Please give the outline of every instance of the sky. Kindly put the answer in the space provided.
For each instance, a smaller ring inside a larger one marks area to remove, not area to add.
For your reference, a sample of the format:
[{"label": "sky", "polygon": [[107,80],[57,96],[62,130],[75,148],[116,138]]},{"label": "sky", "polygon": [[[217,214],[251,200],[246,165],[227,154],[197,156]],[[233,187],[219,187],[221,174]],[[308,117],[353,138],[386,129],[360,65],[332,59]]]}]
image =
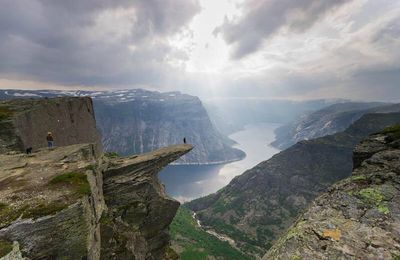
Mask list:
[{"label": "sky", "polygon": [[0,88],[45,89],[109,89],[142,88],[161,91],[176,90],[206,98],[244,97],[249,98],[294,99],[341,98],[368,100],[400,101],[400,1],[395,0],[130,0],[0,0]]}]

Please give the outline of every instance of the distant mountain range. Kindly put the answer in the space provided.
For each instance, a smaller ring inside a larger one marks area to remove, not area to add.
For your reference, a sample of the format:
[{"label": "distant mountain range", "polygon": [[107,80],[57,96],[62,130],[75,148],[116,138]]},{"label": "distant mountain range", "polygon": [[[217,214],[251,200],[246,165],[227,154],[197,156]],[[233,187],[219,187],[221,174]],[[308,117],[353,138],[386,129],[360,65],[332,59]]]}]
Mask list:
[{"label": "distant mountain range", "polygon": [[400,122],[400,113],[388,113],[384,114],[368,114],[363,116],[343,132],[307,141],[302,141],[281,152],[270,159],[259,164],[253,168],[236,177],[225,187],[216,193],[187,203],[186,206],[195,211],[203,226],[207,226],[218,233],[226,235],[233,239],[240,250],[251,256],[261,257],[271,246],[274,240],[278,238],[294,221],[297,216],[309,203],[335,182],[349,176],[352,171],[352,151],[356,144],[370,134],[381,130],[386,127]]},{"label": "distant mountain range", "polygon": [[400,111],[400,105],[376,102],[344,102],[340,103],[334,104],[311,113],[307,113],[300,116],[295,120],[280,127],[275,131],[276,135],[276,140],[271,144],[280,149],[285,149],[298,142],[304,140],[308,140],[332,134],[343,131],[363,115],[369,113],[381,113],[396,112]]},{"label": "distant mountain range", "polygon": [[285,124],[291,122],[305,113],[310,113],[336,103],[346,102],[341,99],[326,100],[322,99],[318,100],[299,101],[287,100],[276,100],[260,98],[226,98],[224,99],[213,99],[205,100],[204,104],[211,118],[218,130],[225,134],[230,134],[243,129],[247,124],[268,123],[276,123]]},{"label": "distant mountain range", "polygon": [[138,89],[132,90],[104,91],[71,91],[49,90],[0,90],[0,99],[29,98],[49,98],[63,96],[85,96],[92,97],[97,124],[102,136],[102,142],[105,150],[123,155],[137,154],[155,150],[164,146],[182,143],[184,138],[195,147],[190,153],[179,159],[176,163],[181,164],[209,164],[233,161],[241,159],[245,156],[244,152],[231,147],[234,142],[218,132],[211,122],[200,100],[196,97],[175,92],[163,93]]}]

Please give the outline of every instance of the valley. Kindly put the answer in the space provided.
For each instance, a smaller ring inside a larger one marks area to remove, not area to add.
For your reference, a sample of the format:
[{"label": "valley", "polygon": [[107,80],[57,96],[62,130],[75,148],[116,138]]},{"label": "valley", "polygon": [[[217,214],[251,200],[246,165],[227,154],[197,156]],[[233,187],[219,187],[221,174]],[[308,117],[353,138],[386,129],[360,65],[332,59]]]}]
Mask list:
[{"label": "valley", "polygon": [[246,153],[246,157],[242,160],[226,164],[208,165],[170,165],[160,172],[159,177],[161,181],[165,184],[166,190],[169,195],[182,202],[186,202],[190,200],[208,195],[215,192],[229,183],[233,178],[262,161],[271,157],[280,151],[268,144],[275,139],[274,131],[282,124],[270,123],[260,123],[256,124],[248,125],[242,130],[230,135],[229,138],[237,142],[233,147],[241,150]]}]

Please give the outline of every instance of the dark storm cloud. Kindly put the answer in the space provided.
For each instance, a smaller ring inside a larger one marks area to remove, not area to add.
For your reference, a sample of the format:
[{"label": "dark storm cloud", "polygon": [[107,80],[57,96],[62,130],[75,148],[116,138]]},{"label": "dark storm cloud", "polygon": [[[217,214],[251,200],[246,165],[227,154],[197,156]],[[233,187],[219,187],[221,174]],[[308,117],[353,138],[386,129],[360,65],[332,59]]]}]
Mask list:
[{"label": "dark storm cloud", "polygon": [[55,0],[1,0],[0,5],[0,76],[7,78],[29,79],[53,82],[63,84],[135,84],[154,83],[165,74],[171,73],[166,65],[166,58],[172,50],[167,41],[167,37],[179,31],[200,9],[196,0]]},{"label": "dark storm cloud", "polygon": [[235,46],[235,50],[233,54],[233,58],[241,58],[258,50],[264,41],[276,33],[284,27],[290,30],[300,32],[309,28],[318,20],[328,12],[344,3],[350,2],[347,0],[281,0],[249,0],[243,5],[244,12],[244,16],[238,21],[233,22],[226,19],[223,25],[214,30],[216,34],[220,32],[222,33],[226,42]]}]

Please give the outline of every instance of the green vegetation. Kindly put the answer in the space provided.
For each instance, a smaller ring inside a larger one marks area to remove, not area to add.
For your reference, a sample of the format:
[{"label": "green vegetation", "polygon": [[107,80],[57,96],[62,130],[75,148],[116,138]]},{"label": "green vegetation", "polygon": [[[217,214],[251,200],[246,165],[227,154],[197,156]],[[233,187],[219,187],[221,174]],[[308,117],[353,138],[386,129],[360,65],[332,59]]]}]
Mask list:
[{"label": "green vegetation", "polygon": [[364,201],[371,204],[378,205],[384,198],[380,191],[374,188],[366,188],[359,191],[359,194]]},{"label": "green vegetation", "polygon": [[382,195],[381,191],[375,188],[366,188],[361,190],[360,190],[358,194],[362,197],[360,198],[366,202],[366,203],[371,204],[376,207],[379,212],[386,215],[390,213],[390,211],[385,202],[383,202],[384,198],[386,198]]},{"label": "green vegetation", "polygon": [[13,244],[9,241],[1,239],[0,240],[0,257],[3,257],[12,251],[13,247]]},{"label": "green vegetation", "polygon": [[240,250],[247,253],[252,254],[264,254],[258,248],[260,247],[264,249],[268,249],[271,245],[268,243],[262,243],[256,240],[249,237],[243,232],[242,232],[235,227],[218,218],[213,218],[206,221],[205,224],[208,226],[212,226],[217,232],[228,235],[228,236],[236,241],[240,241],[246,243],[241,245],[240,246]]},{"label": "green vegetation", "polygon": [[8,205],[8,204],[0,202],[0,210],[1,210],[7,207]]},{"label": "green vegetation", "polygon": [[13,112],[8,106],[0,106],[0,120],[3,120],[8,118],[12,116]]},{"label": "green vegetation", "polygon": [[28,207],[24,210],[23,214],[23,218],[31,218],[36,219],[40,217],[49,215],[53,215],[58,212],[67,207],[67,205],[63,203],[59,202],[53,202],[49,203],[41,203],[37,205],[34,207]]},{"label": "green vegetation", "polygon": [[115,152],[106,152],[104,155],[109,158],[115,158],[119,157],[119,154]]},{"label": "green vegetation", "polygon": [[377,208],[380,213],[385,214],[385,215],[390,213],[389,208],[385,205],[378,205]]},{"label": "green vegetation", "polygon": [[87,166],[86,165],[85,170],[87,170],[95,171],[95,165],[91,164]]},{"label": "green vegetation", "polygon": [[170,227],[171,233],[173,240],[181,246],[183,250],[180,254],[181,260],[200,260],[207,259],[207,256],[213,256],[219,259],[236,259],[241,260],[250,259],[249,257],[244,255],[236,249],[230,246],[228,242],[224,242],[209,234],[197,226],[196,222],[192,217],[192,212],[188,209],[184,207],[180,207]]},{"label": "green vegetation", "polygon": [[179,255],[170,247],[168,247],[165,254],[165,260],[179,260]]},{"label": "green vegetation", "polygon": [[366,180],[366,176],[364,175],[353,175],[350,177],[352,181],[359,181]]},{"label": "green vegetation", "polygon": [[65,185],[72,186],[79,195],[89,195],[91,192],[90,186],[87,180],[87,176],[83,173],[75,172],[70,172],[55,176],[54,178],[50,180],[49,184],[52,185]]},{"label": "green vegetation", "polygon": [[0,227],[4,227],[9,225],[14,221],[21,217],[22,219],[31,218],[36,219],[44,216],[51,215],[55,214],[68,206],[67,204],[59,202],[53,202],[49,203],[41,202],[37,204],[25,204],[18,207],[14,207],[9,205],[5,205],[0,208]]},{"label": "green vegetation", "polygon": [[395,124],[397,125],[394,125],[390,127],[385,128],[383,131],[383,133],[387,134],[391,137],[395,139],[400,139],[400,124]]}]

